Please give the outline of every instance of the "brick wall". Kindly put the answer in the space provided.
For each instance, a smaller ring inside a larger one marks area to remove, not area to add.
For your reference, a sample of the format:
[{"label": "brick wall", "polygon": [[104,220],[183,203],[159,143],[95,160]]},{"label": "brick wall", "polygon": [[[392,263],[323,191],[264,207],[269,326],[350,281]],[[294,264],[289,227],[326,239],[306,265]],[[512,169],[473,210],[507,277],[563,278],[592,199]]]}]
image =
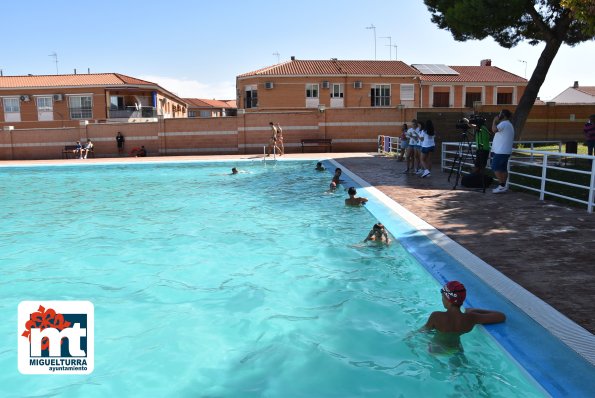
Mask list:
[{"label": "brick wall", "polygon": [[[150,123],[100,123],[77,127],[34,129],[16,129],[12,131],[0,131],[0,160],[23,159],[56,159],[61,157],[63,146],[73,144],[78,140],[86,141],[89,137],[95,142],[95,157],[118,157],[115,136],[119,130],[126,137],[125,154],[129,153],[132,148],[144,145],[151,156],[166,155],[233,154],[260,154],[268,143],[270,136],[269,122],[280,123],[283,129],[286,153],[301,152],[300,140],[304,138],[329,138],[333,140],[333,152],[360,151],[377,151],[377,135],[399,136],[403,122],[410,124],[413,118],[424,120],[431,119],[436,126],[438,144],[445,140],[457,140],[460,134],[455,127],[456,121],[470,113],[469,109],[393,108],[348,108],[326,109],[323,113],[316,109],[294,111],[282,110],[241,114],[236,117],[186,119],[165,119]],[[522,136],[522,140],[583,140],[582,128],[588,116],[595,113],[595,105],[540,105],[533,108]],[[476,112],[489,116],[498,113],[502,106],[485,105],[477,108]],[[505,106],[514,112],[515,107]]]}]

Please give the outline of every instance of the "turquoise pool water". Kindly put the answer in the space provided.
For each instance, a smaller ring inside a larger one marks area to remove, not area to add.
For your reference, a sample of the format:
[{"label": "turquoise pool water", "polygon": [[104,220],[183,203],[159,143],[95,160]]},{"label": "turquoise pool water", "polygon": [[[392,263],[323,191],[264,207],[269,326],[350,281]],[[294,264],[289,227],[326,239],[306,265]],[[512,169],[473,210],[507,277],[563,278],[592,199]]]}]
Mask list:
[{"label": "turquoise pool water", "polygon": [[[360,244],[376,219],[364,208],[347,208],[342,204],[346,193],[326,194],[330,174],[315,172],[313,162],[285,162],[265,165],[261,163],[204,163],[0,169],[0,298],[0,311],[5,320],[0,326],[0,384],[3,396],[113,396],[230,397],[463,396],[532,397],[544,394],[482,328],[463,336],[464,356],[434,356],[427,352],[428,335],[410,333],[421,326],[431,311],[440,310],[439,284],[397,243],[385,248]],[[32,300],[89,300],[95,305],[95,371],[89,376],[31,376],[18,373],[16,355],[16,311],[19,301]],[[238,166],[245,173],[229,176],[231,166]]]}]

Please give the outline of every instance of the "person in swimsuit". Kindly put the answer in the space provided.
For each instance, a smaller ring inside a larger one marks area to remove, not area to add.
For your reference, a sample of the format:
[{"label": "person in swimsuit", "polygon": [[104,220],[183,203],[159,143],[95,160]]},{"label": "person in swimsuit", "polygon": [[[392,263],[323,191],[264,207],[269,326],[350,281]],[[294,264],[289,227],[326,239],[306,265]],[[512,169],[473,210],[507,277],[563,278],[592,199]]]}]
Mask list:
[{"label": "person in swimsuit", "polygon": [[349,187],[348,192],[349,198],[345,199],[345,205],[352,206],[357,206],[364,205],[368,200],[367,198],[363,197],[356,197],[357,192],[355,188],[356,187]]},{"label": "person in swimsuit", "polygon": [[283,156],[284,154],[284,141],[282,133],[282,129],[279,123],[276,123],[275,126],[277,131],[276,140],[276,144],[277,148],[279,151],[279,156]]},{"label": "person in swimsuit", "polygon": [[476,324],[491,324],[504,322],[507,319],[504,313],[497,311],[474,308],[468,308],[462,313],[461,307],[466,297],[466,289],[464,285],[457,281],[450,281],[444,285],[441,291],[442,303],[446,311],[435,311],[429,317],[426,323],[419,331],[436,331],[433,339],[429,347],[429,351],[435,353],[450,353],[463,351],[460,341],[460,336],[471,331]]},{"label": "person in swimsuit", "polygon": [[278,151],[279,149],[277,145],[277,138],[278,130],[276,125],[271,121],[269,124],[271,129],[271,136],[269,140],[269,144],[267,148],[267,155],[265,156],[270,156],[271,151],[275,150]]},{"label": "person in swimsuit", "polygon": [[376,223],[370,231],[368,235],[363,242],[373,241],[377,243],[384,243],[388,245],[391,241],[388,236],[388,233],[382,223]]}]

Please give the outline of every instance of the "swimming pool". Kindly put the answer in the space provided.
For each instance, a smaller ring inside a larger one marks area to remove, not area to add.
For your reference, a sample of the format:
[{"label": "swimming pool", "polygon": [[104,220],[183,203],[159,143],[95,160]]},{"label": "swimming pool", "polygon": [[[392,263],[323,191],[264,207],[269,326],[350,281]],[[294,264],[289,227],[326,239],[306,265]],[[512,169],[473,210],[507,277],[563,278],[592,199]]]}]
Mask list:
[{"label": "swimming pool", "polygon": [[[376,218],[363,208],[345,208],[343,192],[325,193],[330,175],[313,171],[313,162],[279,162],[272,163],[202,163],[1,169],[0,269],[2,273],[1,306],[5,321],[0,327],[0,384],[6,396],[40,395],[115,396],[445,396],[454,394],[497,396],[544,396],[544,392],[481,327],[464,337],[464,356],[434,356],[427,353],[427,336],[409,333],[421,326],[431,311],[440,309],[439,283],[398,242],[387,249],[360,244]],[[95,304],[95,370],[90,376],[23,376],[16,369],[15,323],[17,302],[30,299],[89,300]],[[231,166],[238,166],[245,173],[229,176]],[[377,211],[382,207],[372,199],[369,207]]]}]

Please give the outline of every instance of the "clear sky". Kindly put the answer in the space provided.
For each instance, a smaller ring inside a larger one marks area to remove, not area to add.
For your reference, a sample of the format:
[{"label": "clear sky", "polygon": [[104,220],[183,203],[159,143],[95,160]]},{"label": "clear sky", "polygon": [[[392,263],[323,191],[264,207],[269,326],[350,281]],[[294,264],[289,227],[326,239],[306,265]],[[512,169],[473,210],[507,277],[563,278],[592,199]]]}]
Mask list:
[{"label": "clear sky", "polygon": [[[52,52],[57,54],[59,73],[86,73],[88,68],[94,73],[117,72],[155,82],[182,97],[235,99],[235,79],[237,75],[289,60],[292,55],[299,59],[322,60],[333,58],[357,60],[385,60],[397,58],[407,64],[430,63],[453,65],[479,65],[480,59],[491,58],[494,65],[523,77],[530,77],[544,44],[533,46],[523,43],[509,50],[500,47],[490,38],[480,41],[456,42],[448,31],[440,30],[430,21],[430,14],[421,0],[303,0],[299,1],[267,0],[233,0],[225,2],[191,0],[163,1],[96,0],[86,1],[59,0],[39,1],[26,2],[6,1],[2,5],[4,39],[0,43],[0,67],[5,75],[56,74],[56,66]],[[541,100],[551,99],[576,81],[585,86],[595,86],[595,41],[590,41],[574,47],[562,46],[540,91]]]}]

